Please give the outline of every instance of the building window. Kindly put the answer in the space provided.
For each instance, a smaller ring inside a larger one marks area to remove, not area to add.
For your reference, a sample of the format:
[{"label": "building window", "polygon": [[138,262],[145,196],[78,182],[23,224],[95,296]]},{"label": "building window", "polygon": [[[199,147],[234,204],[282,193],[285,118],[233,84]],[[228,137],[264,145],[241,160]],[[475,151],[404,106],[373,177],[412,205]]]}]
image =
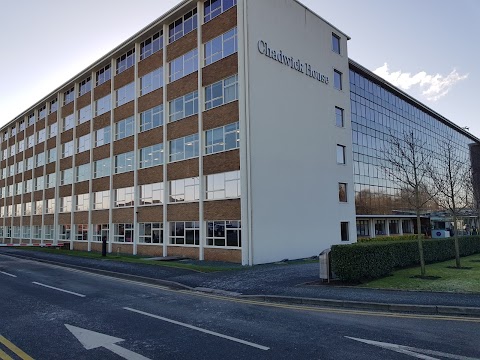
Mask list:
[{"label": "building window", "polygon": [[31,227],[29,226],[23,226],[23,238],[26,239],[30,239],[31,237]]},{"label": "building window", "polygon": [[90,206],[89,205],[89,193],[85,194],[76,195],[76,211],[88,211]]},{"label": "building window", "polygon": [[207,246],[224,247],[241,247],[241,221],[208,221],[206,224],[207,228],[207,232],[206,243]]},{"label": "building window", "polygon": [[71,196],[68,196],[60,198],[60,207],[59,212],[71,212],[72,210],[72,198]]},{"label": "building window", "polygon": [[346,164],[345,147],[345,146],[337,144],[337,164]]},{"label": "building window", "polygon": [[45,163],[45,153],[43,152],[36,155],[35,154],[36,160],[36,165],[34,166],[38,167],[43,166]]},{"label": "building window", "polygon": [[61,172],[61,178],[60,185],[67,185],[72,184],[73,180],[73,170],[71,167],[70,169],[66,169],[62,171]]},{"label": "building window", "polygon": [[[25,193],[29,193],[32,192],[33,184],[33,180],[31,179],[25,181]],[[4,189],[3,187],[2,191]]]},{"label": "building window", "polygon": [[79,83],[79,96],[81,96],[91,91],[91,78],[90,76],[88,77]]},{"label": "building window", "polygon": [[[37,144],[38,144],[45,141],[46,139],[46,130],[45,128],[43,129],[38,131],[37,134]],[[13,153],[12,154],[13,156]]]},{"label": "building window", "polygon": [[65,92],[64,93],[64,105],[66,105],[70,103],[74,100],[75,90],[74,92],[74,87],[73,87]]},{"label": "building window", "polygon": [[163,164],[163,144],[157,144],[140,149],[140,158],[139,167],[140,169],[145,168],[157,166]]},{"label": "building window", "polygon": [[134,135],[134,117],[132,116],[130,117],[120,121],[115,124],[115,140],[119,140]]},{"label": "building window", "polygon": [[33,228],[33,238],[36,239],[41,239],[42,237],[42,226],[40,225],[34,225]]},{"label": "building window", "polygon": [[57,111],[58,109],[58,103],[57,99],[55,99],[50,102],[50,104],[49,113],[51,114]]},{"label": "building window", "polygon": [[34,113],[33,113],[29,115],[28,118],[28,126],[32,125],[36,122],[36,118]]},{"label": "building window", "polygon": [[98,178],[110,176],[111,170],[111,160],[110,158],[106,158],[104,159],[98,160],[94,162],[94,178],[96,179]]},{"label": "building window", "polygon": [[237,0],[207,0],[204,4],[204,21],[205,23],[209,21],[219,15],[231,8],[237,4]]},{"label": "building window", "polygon": [[140,96],[144,95],[162,87],[163,87],[163,67],[161,67],[147,74],[140,78]]},{"label": "building window", "polygon": [[126,172],[133,171],[134,169],[134,153],[132,150],[131,152],[123,153],[116,156],[115,157],[115,174],[125,173]]},{"label": "building window", "polygon": [[240,147],[240,138],[239,123],[237,122],[225,126],[206,131],[206,154],[211,154],[230,150],[235,149]]},{"label": "building window", "polygon": [[68,240],[70,239],[71,231],[71,226],[70,224],[66,224],[64,225],[59,225],[59,238],[62,240]]},{"label": "building window", "polygon": [[340,37],[337,35],[333,33],[332,34],[332,51],[338,54],[342,53],[341,52],[340,47]]},{"label": "building window", "polygon": [[135,49],[132,49],[127,52],[118,58],[117,57],[116,64],[116,74],[119,74],[124,71],[133,66],[135,61]]},{"label": "building window", "polygon": [[335,108],[336,122],[336,126],[340,127],[344,127],[344,111],[342,108],[336,107]]},{"label": "building window", "polygon": [[46,107],[45,105],[39,109],[38,112],[39,116],[39,120],[40,120],[46,117]]},{"label": "building window", "polygon": [[399,233],[399,221],[397,220],[390,220],[388,225],[389,227],[389,234],[392,235],[398,235]]},{"label": "building window", "polygon": [[102,242],[104,239],[107,243],[108,242],[109,236],[109,224],[94,224],[93,227],[93,236],[92,240],[95,242]]},{"label": "building window", "polygon": [[15,195],[21,195],[23,192],[23,183],[16,183],[15,186]]},{"label": "building window", "polygon": [[95,192],[94,194],[93,209],[96,210],[109,209],[110,207],[110,190],[105,190],[107,191],[103,191]]},{"label": "building window", "polygon": [[173,122],[193,115],[198,114],[198,90],[193,92],[185,95],[169,102],[169,122]]},{"label": "building window", "polygon": [[163,125],[163,104],[140,113],[140,132],[144,132]]},{"label": "building window", "polygon": [[43,176],[35,178],[34,185],[34,190],[36,191],[43,190],[44,188],[44,177]]},{"label": "building window", "polygon": [[106,96],[95,101],[95,115],[98,116],[108,112],[111,110],[111,94],[106,95]]},{"label": "building window", "polygon": [[205,111],[215,107],[234,101],[238,99],[238,75],[235,75],[205,87]]},{"label": "building window", "polygon": [[55,212],[55,199],[47,199],[46,202],[46,209],[45,209],[47,214],[54,214]]},{"label": "building window", "polygon": [[197,157],[199,156],[199,137],[197,133],[192,135],[170,141],[170,154],[169,158],[171,162]]},{"label": "building window", "polygon": [[341,241],[349,241],[349,223],[347,222],[341,222]]},{"label": "building window", "polygon": [[141,43],[140,46],[140,60],[142,60],[148,57],[157,52],[163,48],[163,30],[161,30],[155,34]]},{"label": "building window", "polygon": [[114,242],[125,243],[129,243],[133,242],[134,238],[134,225],[130,223],[125,224],[121,223],[123,224],[114,224]]},{"label": "building window", "polygon": [[356,222],[357,232],[357,236],[367,237],[370,236],[369,220],[357,220]]},{"label": "building window", "polygon": [[87,134],[78,138],[78,148],[77,153],[80,153],[85,151],[90,150],[91,146],[91,134]]},{"label": "building window", "polygon": [[375,223],[375,234],[378,235],[386,235],[386,225],[385,220],[376,220]]},{"label": "building window", "polygon": [[65,158],[73,155],[74,151],[73,140],[66,143],[62,144],[62,158]]},{"label": "building window", "polygon": [[91,120],[92,116],[92,108],[91,104],[88,105],[82,108],[78,111],[78,123],[81,124]]},{"label": "building window", "polygon": [[163,244],[163,223],[139,223],[139,243],[156,244]]},{"label": "building window", "polygon": [[22,215],[21,212],[21,204],[16,204],[15,203],[14,208],[13,212],[14,210],[13,216],[17,217]]},{"label": "building window", "polygon": [[45,225],[44,228],[44,239],[49,240],[53,240],[54,236],[54,225]]},{"label": "building window", "polygon": [[169,243],[172,245],[199,245],[200,235],[199,222],[170,222],[169,227],[170,228]]},{"label": "building window", "polygon": [[51,174],[47,174],[47,177],[46,188],[54,188],[56,185],[56,173],[49,173]]},{"label": "building window", "polygon": [[52,148],[52,149],[47,150],[47,163],[51,163],[56,161],[57,159],[57,150],[56,148]]},{"label": "building window", "polygon": [[140,191],[139,198],[140,196],[140,206],[150,205],[163,204],[163,183],[154,183],[152,184],[148,184],[140,185],[139,189]]},{"label": "building window", "polygon": [[134,194],[135,192],[134,187],[128,187],[124,188],[116,189],[115,192],[114,206],[117,207],[129,207],[134,206]]},{"label": "building window", "polygon": [[402,220],[402,229],[404,234],[413,234],[413,230],[412,221],[410,220]]},{"label": "building window", "polygon": [[79,224],[75,225],[75,240],[78,241],[88,241],[88,224]]},{"label": "building window", "polygon": [[206,176],[206,200],[214,200],[232,198],[236,198],[240,197],[241,193],[240,178],[240,171],[229,172],[209,175]]},{"label": "building window", "polygon": [[34,215],[41,215],[43,212],[43,202],[42,200],[38,200],[33,202],[33,206],[32,208],[34,212]]},{"label": "building window", "polygon": [[133,100],[135,96],[135,89],[134,82],[132,82],[116,90],[116,105],[117,107],[127,103]]},{"label": "building window", "polygon": [[189,33],[197,28],[197,10],[196,8],[191,11],[187,13],[179,19],[169,25],[169,43],[172,43],[185,35]]},{"label": "building window", "polygon": [[63,131],[66,131],[73,128],[75,124],[74,115],[72,114],[67,116],[63,119]]},{"label": "building window", "polygon": [[199,201],[199,180],[198,176],[193,178],[182,179],[170,181],[170,203],[183,202]]},{"label": "building window", "polygon": [[111,139],[111,129],[110,125],[100,129],[96,131],[95,132],[95,147],[97,147],[105,145],[110,143]]},{"label": "building window", "polygon": [[17,146],[18,144],[17,149],[17,153],[20,153],[24,151],[25,145],[25,140],[20,140],[19,142],[18,140]]},{"label": "building window", "polygon": [[76,182],[80,182],[87,181],[90,179],[91,171],[90,163],[88,163],[76,167]]},{"label": "building window", "polygon": [[338,90],[342,90],[343,89],[342,82],[342,75],[343,75],[340,71],[336,70],[334,70],[334,88]]},{"label": "building window", "polygon": [[51,138],[55,137],[57,135],[58,131],[58,123],[54,123],[54,124],[49,125],[48,130],[48,137]]},{"label": "building window", "polygon": [[102,84],[111,79],[111,66],[112,65],[108,64],[106,66],[96,72],[96,86],[98,86]]},{"label": "building window", "polygon": [[206,66],[235,53],[238,51],[237,34],[237,28],[235,27],[227,32],[209,41],[204,45],[205,49],[205,58],[204,65]]},{"label": "building window", "polygon": [[34,135],[30,135],[27,140],[27,149],[33,147],[35,144],[35,137]]},{"label": "building window", "polygon": [[19,123],[19,128],[20,132],[24,130],[25,130],[25,121],[23,120],[22,119]]},{"label": "building window", "polygon": [[198,70],[198,49],[195,48],[191,51],[177,58],[170,62],[169,66],[170,70],[170,82],[173,82],[190,74]]},{"label": "building window", "polygon": [[339,201],[342,202],[347,202],[347,184],[345,183],[339,183]]},{"label": "building window", "polygon": [[20,174],[24,171],[24,161],[22,160],[18,162],[17,161],[16,167],[17,165],[17,173]]}]

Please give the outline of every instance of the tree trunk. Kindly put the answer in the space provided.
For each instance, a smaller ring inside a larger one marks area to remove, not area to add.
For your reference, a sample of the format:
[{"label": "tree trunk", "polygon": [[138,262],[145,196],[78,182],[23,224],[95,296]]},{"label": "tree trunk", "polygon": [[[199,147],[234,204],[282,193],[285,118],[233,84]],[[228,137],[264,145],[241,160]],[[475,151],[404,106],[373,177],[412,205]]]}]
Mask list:
[{"label": "tree trunk", "polygon": [[417,209],[416,217],[417,215],[417,233],[418,245],[420,261],[421,272],[421,276],[425,276],[426,273],[424,255],[423,244],[421,226],[421,222],[420,213]]},{"label": "tree trunk", "polygon": [[460,257],[459,242],[458,236],[457,221],[457,216],[455,212],[453,216],[454,224],[454,237],[455,249],[455,253],[456,267],[459,268],[461,267]]}]

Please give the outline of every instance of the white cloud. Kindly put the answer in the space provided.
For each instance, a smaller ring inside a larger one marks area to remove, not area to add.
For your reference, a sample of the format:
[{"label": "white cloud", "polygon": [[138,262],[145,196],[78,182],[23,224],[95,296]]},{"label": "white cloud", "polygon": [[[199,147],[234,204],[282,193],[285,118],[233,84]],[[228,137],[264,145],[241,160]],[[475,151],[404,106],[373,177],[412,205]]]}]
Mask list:
[{"label": "white cloud", "polygon": [[462,75],[459,74],[456,69],[453,69],[451,73],[445,76],[440,74],[432,75],[427,74],[427,72],[422,71],[412,76],[411,73],[399,71],[390,72],[387,62],[384,65],[374,70],[375,74],[383,78],[394,85],[404,90],[408,90],[414,86],[418,86],[423,90],[422,93],[429,101],[436,101],[446,95],[455,84],[460,81],[468,78],[468,74]]}]

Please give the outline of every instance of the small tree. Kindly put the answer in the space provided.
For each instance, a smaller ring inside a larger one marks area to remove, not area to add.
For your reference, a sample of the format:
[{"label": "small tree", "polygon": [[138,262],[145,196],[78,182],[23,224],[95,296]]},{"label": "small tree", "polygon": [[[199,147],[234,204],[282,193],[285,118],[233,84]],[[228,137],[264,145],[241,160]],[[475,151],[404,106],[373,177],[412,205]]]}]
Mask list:
[{"label": "small tree", "polygon": [[425,266],[421,225],[421,213],[424,208],[432,199],[431,192],[428,186],[429,182],[430,157],[427,154],[423,141],[416,137],[412,131],[404,134],[400,137],[390,136],[388,146],[385,150],[385,163],[383,167],[388,176],[403,190],[400,193],[403,203],[415,210],[418,245],[421,271],[421,275],[424,276],[426,271]]},{"label": "small tree", "polygon": [[458,217],[461,210],[466,208],[468,204],[467,197],[468,190],[466,185],[471,175],[470,164],[463,161],[451,138],[446,140],[439,142],[440,156],[438,160],[438,166],[434,169],[431,165],[430,170],[430,174],[437,192],[435,199],[439,206],[448,211],[453,219],[456,267],[461,268],[458,235]]}]

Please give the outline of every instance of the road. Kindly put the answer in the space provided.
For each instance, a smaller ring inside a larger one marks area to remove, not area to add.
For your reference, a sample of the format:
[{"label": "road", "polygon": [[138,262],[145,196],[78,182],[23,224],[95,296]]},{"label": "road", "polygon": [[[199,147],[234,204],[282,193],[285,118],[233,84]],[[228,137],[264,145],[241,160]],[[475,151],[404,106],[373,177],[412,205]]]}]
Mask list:
[{"label": "road", "polygon": [[426,316],[401,314],[385,314],[348,310],[313,308],[288,305],[259,303],[237,299],[230,299],[208,294],[174,291],[160,287],[104,277],[0,255],[0,359],[127,359],[131,360],[158,359],[392,359],[463,359],[480,358],[480,319]]}]

